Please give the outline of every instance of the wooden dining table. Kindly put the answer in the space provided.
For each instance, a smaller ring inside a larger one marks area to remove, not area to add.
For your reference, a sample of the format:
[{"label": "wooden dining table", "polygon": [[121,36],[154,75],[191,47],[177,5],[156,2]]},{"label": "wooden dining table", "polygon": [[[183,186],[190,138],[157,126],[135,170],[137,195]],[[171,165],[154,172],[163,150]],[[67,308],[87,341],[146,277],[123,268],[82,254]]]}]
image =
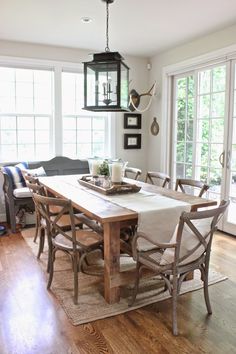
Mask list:
[{"label": "wooden dining table", "polygon": [[[95,220],[103,226],[104,235],[104,298],[108,304],[119,302],[120,298],[120,286],[125,284],[130,281],[130,275],[126,272],[120,272],[120,230],[126,226],[137,225],[138,221],[138,213],[134,210],[123,207],[106,199],[102,194],[80,185],[78,181],[82,176],[80,175],[68,175],[64,176],[52,176],[39,178],[41,184],[43,184],[48,191],[58,197],[66,198],[71,200],[73,206],[78,209],[91,219]],[[143,182],[125,179],[126,182],[133,183],[141,187],[142,191],[149,192],[175,200],[184,202],[189,204],[192,211],[196,210],[199,208],[212,206],[218,203],[215,201],[190,195],[164,188],[148,184]]]}]

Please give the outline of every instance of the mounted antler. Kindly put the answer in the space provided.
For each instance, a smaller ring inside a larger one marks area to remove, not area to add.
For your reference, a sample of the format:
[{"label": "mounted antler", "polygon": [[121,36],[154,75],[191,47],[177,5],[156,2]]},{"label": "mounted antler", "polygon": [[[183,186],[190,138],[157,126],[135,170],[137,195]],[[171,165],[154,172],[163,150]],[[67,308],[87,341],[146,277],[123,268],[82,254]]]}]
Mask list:
[{"label": "mounted antler", "polygon": [[[129,107],[130,111],[135,111],[135,110],[141,113],[144,112],[148,110],[150,106],[154,95],[155,95],[156,82],[156,80],[150,89],[150,90],[144,93],[140,94],[139,95],[135,89],[134,91],[134,89],[130,91],[130,102]],[[145,109],[143,110],[139,110],[137,107],[139,106],[140,100],[140,98],[143,96],[149,96],[151,97],[149,102]],[[153,93],[152,91],[153,89]]]},{"label": "mounted antler", "polygon": [[151,92],[153,89],[156,83],[155,81],[154,83],[148,92],[144,93],[139,95],[139,97],[146,96],[153,96],[151,95],[155,94],[155,92],[152,94]]}]

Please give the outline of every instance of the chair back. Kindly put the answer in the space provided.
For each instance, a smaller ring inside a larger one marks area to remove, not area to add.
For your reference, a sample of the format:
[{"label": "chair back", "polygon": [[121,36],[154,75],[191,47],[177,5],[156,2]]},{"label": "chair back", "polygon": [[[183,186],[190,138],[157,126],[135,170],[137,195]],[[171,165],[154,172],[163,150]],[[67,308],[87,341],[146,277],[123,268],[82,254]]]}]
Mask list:
[{"label": "chair back", "polygon": [[[76,251],[76,245],[85,247],[80,242],[76,240],[76,229],[75,225],[76,225],[75,221],[76,217],[74,214],[72,204],[70,200],[49,197],[40,195],[36,193],[33,193],[33,197],[38,211],[40,215],[46,222],[48,231],[48,235],[53,239],[57,235],[59,234],[63,236],[73,244],[73,250]],[[70,231],[63,229],[63,218],[65,215],[69,215],[70,225]],[[60,210],[56,215],[50,212],[50,209],[53,209],[55,207]]]},{"label": "chair back", "polygon": [[135,179],[133,180],[137,180],[142,173],[141,169],[130,167],[126,167],[125,170],[125,177]]},{"label": "chair back", "polygon": [[[26,185],[33,194],[35,193],[35,194],[39,194],[45,196],[46,194],[46,192],[43,186],[38,183],[40,182],[36,182],[31,180],[31,182],[28,182],[28,180],[26,180]],[[34,197],[33,195],[31,196]]]},{"label": "chair back", "polygon": [[[155,184],[160,183],[162,187],[164,187],[169,183],[171,179],[170,178],[167,174],[159,172],[154,172],[148,171],[146,175],[145,181],[146,183],[150,183],[154,185]],[[155,179],[157,182],[157,183],[155,183]]]},{"label": "chair back", "polygon": [[[180,189],[183,193],[187,193],[185,192],[188,191],[190,192],[186,194],[192,194],[191,191],[191,189],[200,189],[199,193],[198,194],[199,197],[203,197],[202,196],[209,188],[209,186],[201,181],[189,179],[176,179],[176,181],[175,190],[177,191],[179,187]],[[190,188],[187,190],[188,186]]]},{"label": "chair back", "polygon": [[225,212],[230,202],[223,200],[217,208],[202,211],[190,212],[183,212],[180,218],[178,226],[176,230],[176,247],[174,260],[177,265],[181,265],[193,262],[199,260],[202,264],[202,257],[206,257],[206,262],[210,263],[209,262],[210,252],[212,242],[212,238],[214,233],[217,229],[217,225],[219,221]]},{"label": "chair back", "polygon": [[38,178],[27,173],[23,171],[22,172],[22,173],[26,183],[27,185],[27,182],[32,184],[36,184],[39,185],[40,183]]}]

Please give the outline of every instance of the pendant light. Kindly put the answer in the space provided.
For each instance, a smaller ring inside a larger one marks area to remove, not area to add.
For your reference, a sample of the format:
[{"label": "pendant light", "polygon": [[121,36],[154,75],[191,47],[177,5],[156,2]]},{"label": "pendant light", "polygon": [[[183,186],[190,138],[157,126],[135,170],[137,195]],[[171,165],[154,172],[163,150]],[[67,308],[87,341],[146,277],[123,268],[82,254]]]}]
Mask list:
[{"label": "pendant light", "polygon": [[109,46],[109,36],[108,32],[109,26],[109,5],[115,1],[113,0],[101,0],[106,3],[106,47],[104,52],[93,54],[93,60],[89,62],[84,62],[84,109],[90,111],[129,111],[129,68],[123,61],[123,57],[117,52],[111,52]]}]

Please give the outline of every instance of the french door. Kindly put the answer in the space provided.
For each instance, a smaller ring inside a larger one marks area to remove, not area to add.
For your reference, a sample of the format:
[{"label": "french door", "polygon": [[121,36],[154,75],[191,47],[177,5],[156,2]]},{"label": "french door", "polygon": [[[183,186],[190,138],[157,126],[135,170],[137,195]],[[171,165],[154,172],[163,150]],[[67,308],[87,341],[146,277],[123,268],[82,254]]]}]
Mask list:
[{"label": "french door", "polygon": [[193,71],[174,77],[173,132],[172,140],[171,167],[171,171],[172,179],[181,178],[190,178],[200,180],[206,182],[210,187],[207,193],[207,197],[218,201],[222,199],[230,199],[231,202],[227,214],[221,224],[221,229],[232,234],[236,235],[236,95],[235,62],[227,62]]}]

